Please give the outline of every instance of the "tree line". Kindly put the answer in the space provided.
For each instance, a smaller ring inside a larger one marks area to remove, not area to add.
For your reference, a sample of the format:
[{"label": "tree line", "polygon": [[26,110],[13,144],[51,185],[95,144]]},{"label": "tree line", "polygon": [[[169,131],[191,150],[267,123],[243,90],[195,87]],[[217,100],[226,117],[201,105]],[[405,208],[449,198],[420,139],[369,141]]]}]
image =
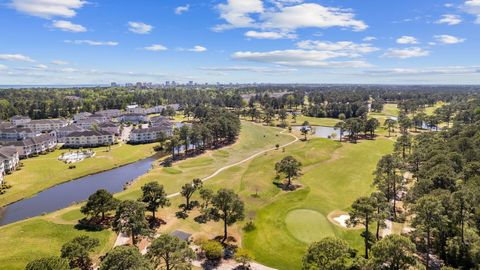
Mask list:
[{"label": "tree line", "polygon": [[[464,269],[477,269],[480,264],[480,154],[480,100],[468,98],[455,101],[436,110],[433,116],[441,121],[452,122],[453,126],[438,132],[423,132],[414,136],[408,131],[413,128],[411,117],[415,119],[415,106],[408,109],[410,117],[406,115],[407,110],[402,109],[398,122],[391,120],[399,127],[400,135],[395,144],[394,153],[383,156],[378,163],[374,175],[374,184],[377,190],[368,196],[358,198],[350,207],[348,226],[361,226],[364,243],[363,257],[358,256],[358,251],[353,249],[344,241],[334,238],[327,238],[310,246],[304,258],[303,269]],[[386,222],[394,222],[403,223],[408,229],[400,235],[391,234],[382,238],[379,232],[386,227]]]}]

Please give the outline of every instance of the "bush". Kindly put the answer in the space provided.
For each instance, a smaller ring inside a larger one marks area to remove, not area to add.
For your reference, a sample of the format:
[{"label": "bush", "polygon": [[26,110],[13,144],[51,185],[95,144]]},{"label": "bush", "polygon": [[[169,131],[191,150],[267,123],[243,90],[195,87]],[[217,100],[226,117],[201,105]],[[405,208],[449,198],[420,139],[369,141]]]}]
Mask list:
[{"label": "bush", "polygon": [[246,250],[242,249],[238,249],[236,253],[235,252],[235,257],[234,257],[236,262],[241,264],[241,269],[249,269],[249,264],[252,260],[252,258]]},{"label": "bush", "polygon": [[70,164],[69,169],[76,169],[76,165],[71,165]]},{"label": "bush", "polygon": [[244,231],[246,232],[250,232],[256,229],[256,225],[254,224],[253,220],[251,220],[247,222],[243,228]]},{"label": "bush", "polygon": [[220,260],[223,256],[223,246],[218,242],[211,240],[210,241],[204,242],[201,247],[205,254],[205,256],[208,260],[217,261],[215,260]]}]

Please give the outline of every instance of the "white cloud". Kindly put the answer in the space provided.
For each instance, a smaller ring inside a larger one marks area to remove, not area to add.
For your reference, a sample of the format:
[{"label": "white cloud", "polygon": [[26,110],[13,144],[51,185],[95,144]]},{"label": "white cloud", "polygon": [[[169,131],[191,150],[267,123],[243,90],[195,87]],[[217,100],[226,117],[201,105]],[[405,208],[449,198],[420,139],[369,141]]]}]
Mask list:
[{"label": "white cloud", "polygon": [[264,20],[262,27],[273,29],[278,29],[294,31],[300,28],[322,28],[339,27],[350,28],[356,31],[363,31],[369,27],[362,21],[354,19],[355,15],[350,10],[328,7],[313,3],[305,3],[297,5],[282,8],[278,11],[268,12],[262,16]]},{"label": "white cloud", "polygon": [[252,30],[245,33],[244,35],[249,38],[260,39],[273,39],[271,40],[280,39],[293,39],[297,38],[297,35],[289,33],[276,32],[270,31],[263,31],[261,32]]},{"label": "white cloud", "polygon": [[190,5],[188,4],[184,6],[180,6],[175,9],[175,14],[180,15],[184,13],[189,11]]},{"label": "white cloud", "polygon": [[57,20],[59,21],[53,21],[52,26],[59,29],[63,31],[72,32],[86,32],[87,30],[85,27],[79,24],[75,24],[69,21],[61,20]]},{"label": "white cloud", "polygon": [[326,41],[317,41],[308,40],[302,41],[297,43],[297,46],[302,49],[318,50],[331,51],[341,51],[347,53],[352,57],[358,57],[363,54],[374,52],[379,50],[379,48],[373,47],[371,44],[365,43],[358,44],[353,42],[347,41],[334,42]]},{"label": "white cloud", "polygon": [[384,57],[393,58],[408,59],[406,58],[420,57],[427,56],[431,53],[430,52],[418,47],[409,47],[411,48],[399,49],[394,49],[392,48],[387,50],[387,52],[383,55]]},{"label": "white cloud", "polygon": [[130,21],[129,23],[128,21],[129,31],[138,34],[148,34],[152,31],[154,27],[152,25],[146,24],[142,22],[134,22]]},{"label": "white cloud", "polygon": [[195,52],[203,52],[207,51],[207,48],[206,48],[202,46],[197,45],[190,49],[188,49],[188,51]]},{"label": "white cloud", "polygon": [[7,66],[0,64],[0,70],[6,70],[7,68]]},{"label": "white cloud", "polygon": [[27,56],[20,54],[0,54],[0,60],[9,61],[17,61],[30,62],[34,62],[34,60]]},{"label": "white cloud", "polygon": [[32,68],[43,70],[48,69],[48,66],[43,64],[39,64],[35,66]]},{"label": "white cloud", "polygon": [[466,12],[475,16],[476,16],[476,23],[479,24],[480,24],[480,0],[469,0],[464,3],[463,8]]},{"label": "white cloud", "polygon": [[[301,28],[321,28],[340,27],[353,29],[355,31],[363,31],[369,27],[362,21],[355,19],[355,14],[350,10],[323,6],[315,3],[302,3],[302,1],[287,1],[282,4],[271,7],[265,8],[261,0],[229,0],[224,4],[219,4],[217,7],[220,12],[220,17],[226,21],[226,24],[217,25],[214,30],[218,31],[236,28],[258,28],[264,30],[279,30],[282,32],[293,32]],[[257,15],[255,19],[252,15]],[[288,5],[283,5],[288,2]]]},{"label": "white cloud", "polygon": [[454,44],[463,43],[465,40],[466,39],[455,37],[456,36],[446,35],[437,35],[433,37],[440,43],[443,44]]},{"label": "white cloud", "polygon": [[155,44],[144,48],[145,50],[152,51],[164,51],[168,50],[168,48],[160,44]]},{"label": "white cloud", "polygon": [[239,60],[243,60],[264,63],[271,63],[286,66],[302,67],[323,68],[343,67],[347,68],[366,67],[370,66],[369,64],[363,61],[326,61],[331,59],[345,57],[349,57],[350,55],[344,52],[323,51],[311,50],[303,50],[300,49],[296,50],[280,50],[265,52],[252,52],[248,51],[244,52],[237,52],[232,55],[232,58]]},{"label": "white cloud", "polygon": [[369,42],[372,41],[377,40],[377,38],[373,36],[368,36],[364,38],[363,41]]},{"label": "white cloud", "polygon": [[439,24],[456,25],[461,23],[462,22],[462,18],[458,15],[448,14],[444,14],[446,15],[442,15],[441,19],[437,20],[436,23]]},{"label": "white cloud", "polygon": [[120,43],[113,41],[102,41],[84,40],[66,40],[63,42],[80,45],[86,44],[84,45],[99,46],[116,46]]},{"label": "white cloud", "polygon": [[262,0],[228,0],[227,3],[218,5],[217,8],[220,12],[220,17],[225,20],[228,24],[218,25],[213,30],[220,31],[233,28],[253,27],[255,23],[254,19],[250,17],[251,14],[258,13],[264,13],[264,8]]},{"label": "white cloud", "polygon": [[56,65],[68,65],[69,63],[65,61],[61,60],[55,60],[50,62],[53,64]]},{"label": "white cloud", "polygon": [[44,18],[61,17],[74,17],[76,14],[76,10],[81,8],[88,2],[81,0],[12,0],[9,4],[10,6],[20,12],[30,15]]},{"label": "white cloud", "polygon": [[418,44],[418,40],[414,37],[410,36],[403,36],[399,38],[395,41],[399,44]]}]

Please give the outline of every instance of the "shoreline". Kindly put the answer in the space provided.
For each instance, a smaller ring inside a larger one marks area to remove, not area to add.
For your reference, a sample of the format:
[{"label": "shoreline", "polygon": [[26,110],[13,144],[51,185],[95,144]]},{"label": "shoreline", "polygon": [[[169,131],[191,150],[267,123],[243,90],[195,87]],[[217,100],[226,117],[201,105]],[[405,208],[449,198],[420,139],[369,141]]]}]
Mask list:
[{"label": "shoreline", "polygon": [[47,190],[66,183],[78,180],[79,179],[90,176],[106,172],[115,169],[135,163],[141,160],[150,159],[150,158],[154,158],[158,160],[165,156],[160,153],[155,153],[155,154],[149,157],[143,158],[138,159],[134,161],[125,163],[118,165],[116,165],[107,169],[103,169],[99,171],[93,173],[89,173],[72,179],[68,179],[64,181],[56,183],[56,184],[40,190],[34,194],[30,196],[26,196],[20,199],[10,202],[9,203],[0,205],[0,210],[10,205],[26,199],[29,199],[34,197],[40,193]]}]

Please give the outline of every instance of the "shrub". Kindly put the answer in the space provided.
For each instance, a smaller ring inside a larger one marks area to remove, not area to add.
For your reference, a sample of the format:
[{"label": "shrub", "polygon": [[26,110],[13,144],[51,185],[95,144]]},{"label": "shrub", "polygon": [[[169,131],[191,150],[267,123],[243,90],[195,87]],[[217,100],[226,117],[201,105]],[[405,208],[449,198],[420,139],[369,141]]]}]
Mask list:
[{"label": "shrub", "polygon": [[249,269],[249,264],[252,260],[252,258],[246,250],[242,249],[238,249],[236,253],[235,252],[235,257],[234,257],[236,262],[241,264],[241,269]]},{"label": "shrub", "polygon": [[256,229],[256,225],[254,224],[253,220],[251,220],[247,222],[243,228],[244,231],[246,232],[250,232]]},{"label": "shrub", "polygon": [[218,242],[211,240],[210,241],[204,242],[202,245],[202,250],[204,251],[205,255],[205,257],[209,260],[215,261],[216,260],[220,260],[223,256],[223,246]]}]

